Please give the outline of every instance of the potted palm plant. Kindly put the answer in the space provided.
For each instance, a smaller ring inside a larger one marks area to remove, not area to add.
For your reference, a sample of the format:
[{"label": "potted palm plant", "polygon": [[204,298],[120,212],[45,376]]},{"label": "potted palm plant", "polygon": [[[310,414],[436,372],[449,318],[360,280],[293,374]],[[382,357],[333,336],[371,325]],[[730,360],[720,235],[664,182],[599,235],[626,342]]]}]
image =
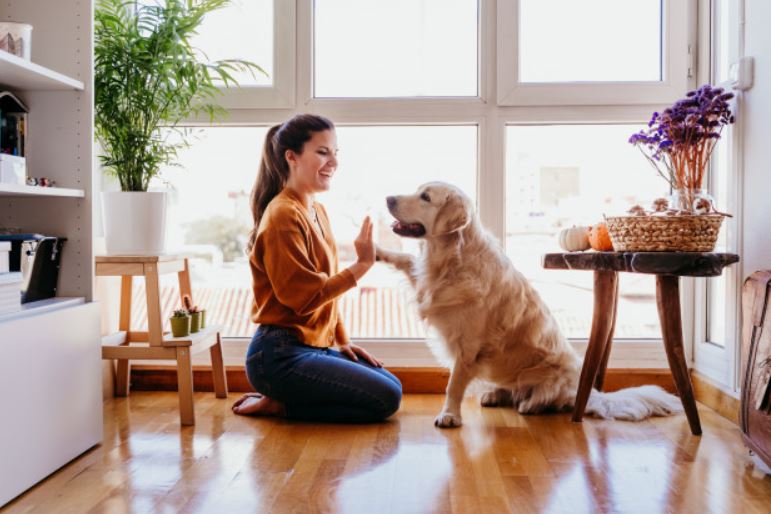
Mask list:
[{"label": "potted palm plant", "polygon": [[179,149],[187,145],[188,131],[177,126],[182,121],[205,113],[211,121],[227,112],[214,102],[222,87],[238,86],[231,72],[238,70],[265,73],[263,69],[251,62],[235,59],[208,62],[203,51],[192,46],[192,40],[207,14],[227,6],[231,0],[156,0],[152,1],[97,0],[94,26],[95,48],[95,130],[102,152],[100,159],[103,170],[116,178],[120,185],[120,192],[104,192],[102,198],[107,252],[111,254],[163,254],[165,231],[165,192],[147,192],[151,180],[159,174],[161,166],[173,163]]}]

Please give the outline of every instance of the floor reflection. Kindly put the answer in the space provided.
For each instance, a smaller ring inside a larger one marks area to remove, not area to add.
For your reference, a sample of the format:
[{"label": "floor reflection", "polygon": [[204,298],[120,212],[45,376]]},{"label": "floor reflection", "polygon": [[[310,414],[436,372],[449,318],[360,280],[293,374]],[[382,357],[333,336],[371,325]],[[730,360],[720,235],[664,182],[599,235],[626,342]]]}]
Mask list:
[{"label": "floor reflection", "polygon": [[568,413],[522,417],[511,408],[481,409],[474,397],[464,400],[464,427],[440,431],[432,423],[442,403],[442,395],[407,395],[400,412],[389,422],[369,425],[314,424],[234,416],[229,403],[199,393],[195,427],[179,427],[175,393],[135,393],[129,398],[105,402],[105,443],[56,473],[6,508],[4,512],[252,513],[494,513],[545,514],[568,513],[768,513],[771,502],[771,478],[753,478],[737,428],[707,409],[700,410],[705,435],[691,436],[685,416],[653,419],[638,423],[591,419],[572,424]]}]

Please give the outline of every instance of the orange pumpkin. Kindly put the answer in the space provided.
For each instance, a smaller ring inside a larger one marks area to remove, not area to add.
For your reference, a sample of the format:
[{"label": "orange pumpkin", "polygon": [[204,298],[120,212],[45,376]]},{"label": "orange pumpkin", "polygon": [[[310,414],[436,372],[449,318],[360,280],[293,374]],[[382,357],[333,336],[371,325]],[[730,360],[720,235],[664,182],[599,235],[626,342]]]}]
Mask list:
[{"label": "orange pumpkin", "polygon": [[608,231],[606,223],[601,222],[589,228],[587,232],[591,248],[598,251],[613,251],[613,246]]}]

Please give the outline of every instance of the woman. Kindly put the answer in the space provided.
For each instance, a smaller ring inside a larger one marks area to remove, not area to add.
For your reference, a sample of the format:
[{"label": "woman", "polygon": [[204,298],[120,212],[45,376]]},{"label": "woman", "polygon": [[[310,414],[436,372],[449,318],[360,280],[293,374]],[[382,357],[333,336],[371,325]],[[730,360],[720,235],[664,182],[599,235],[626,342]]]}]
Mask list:
[{"label": "woman", "polygon": [[383,420],[398,410],[402,392],[400,382],[366,351],[350,342],[337,306],[338,298],[357,283],[375,262],[371,220],[367,217],[354,244],[358,258],[353,265],[339,272],[336,248],[326,211],[314,198],[315,193],[328,190],[337,165],[336,135],[333,123],[322,117],[304,113],[270,129],[266,137],[261,164],[251,198],[254,227],[248,243],[255,301],[251,318],[260,325],[247,351],[246,370],[250,383],[259,394],[246,394],[233,405],[234,412],[243,415],[272,415],[295,419],[342,422],[367,422]]}]

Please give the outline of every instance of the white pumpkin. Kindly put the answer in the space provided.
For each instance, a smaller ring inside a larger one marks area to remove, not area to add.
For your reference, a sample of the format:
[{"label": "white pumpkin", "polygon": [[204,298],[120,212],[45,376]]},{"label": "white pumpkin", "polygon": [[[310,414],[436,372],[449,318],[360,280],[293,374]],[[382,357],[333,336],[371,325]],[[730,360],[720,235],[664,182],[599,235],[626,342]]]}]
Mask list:
[{"label": "white pumpkin", "polygon": [[560,231],[558,238],[559,245],[563,250],[571,252],[576,251],[583,251],[590,248],[590,244],[587,233],[587,227],[581,226],[577,227],[573,227],[564,229]]}]

